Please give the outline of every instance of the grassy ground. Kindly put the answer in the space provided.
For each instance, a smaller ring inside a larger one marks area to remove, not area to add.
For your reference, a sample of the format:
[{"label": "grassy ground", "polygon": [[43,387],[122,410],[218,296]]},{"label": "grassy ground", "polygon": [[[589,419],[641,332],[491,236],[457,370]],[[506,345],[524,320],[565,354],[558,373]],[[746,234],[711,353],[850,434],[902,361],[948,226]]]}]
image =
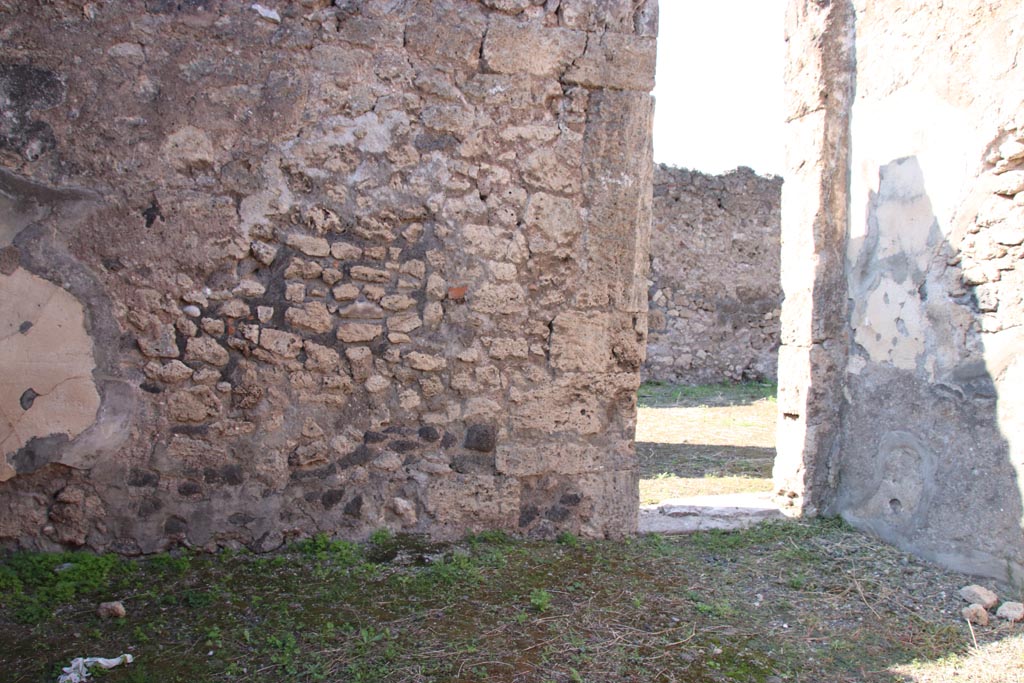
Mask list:
[{"label": "grassy ground", "polygon": [[774,461],[775,397],[776,385],[765,383],[728,384],[701,386],[686,386],[658,383],[645,383],[640,390],[636,441],[641,474],[640,495],[642,504],[651,504],[677,497],[727,493],[771,491],[771,465]]},{"label": "grassy ground", "polygon": [[[214,683],[218,681],[547,681],[814,682],[970,680],[988,683],[1024,680],[1024,643],[1021,626],[974,627],[981,648],[972,660],[973,638],[960,617],[956,591],[968,579],[924,565],[835,522],[802,523],[789,521],[735,533],[706,533],[674,538],[651,536],[623,541],[584,542],[565,535],[558,543],[514,542],[495,532],[453,546],[437,547],[380,533],[366,546],[315,538],[269,556],[230,552],[212,556],[181,552],[134,560],[81,554],[8,556],[0,562],[0,669],[8,683],[55,681],[61,667],[75,656],[133,654],[136,662],[106,672],[103,681]],[[94,613],[98,601],[123,599],[127,617],[105,621]],[[960,677],[985,660],[979,678]]]}]

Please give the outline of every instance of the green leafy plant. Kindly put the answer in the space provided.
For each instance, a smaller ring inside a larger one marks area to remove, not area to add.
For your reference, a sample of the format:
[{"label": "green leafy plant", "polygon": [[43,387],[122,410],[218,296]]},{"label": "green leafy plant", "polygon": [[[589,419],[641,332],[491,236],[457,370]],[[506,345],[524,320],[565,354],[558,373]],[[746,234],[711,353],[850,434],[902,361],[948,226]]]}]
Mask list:
[{"label": "green leafy plant", "polygon": [[485,544],[490,544],[503,545],[512,543],[513,539],[505,532],[501,530],[486,530],[478,533],[467,536],[466,540],[470,545]]},{"label": "green leafy plant", "polygon": [[279,635],[272,635],[267,638],[267,643],[271,648],[270,661],[280,667],[287,673],[291,675],[297,674],[299,670],[299,658],[301,653],[297,638],[293,633],[287,632]]},{"label": "green leafy plant", "polygon": [[392,531],[386,528],[380,528],[371,533],[369,540],[370,543],[376,545],[387,545],[394,539],[394,535]]},{"label": "green leafy plant", "polygon": [[219,626],[215,625],[207,630],[205,643],[206,647],[214,647],[219,648],[223,646],[223,634]]},{"label": "green leafy plant", "polygon": [[575,547],[579,546],[580,542],[577,536],[570,532],[565,531],[558,534],[556,538],[556,542],[567,547]]},{"label": "green leafy plant", "polygon": [[113,572],[124,563],[114,555],[96,555],[84,552],[38,553],[27,552],[12,555],[0,565],[0,595],[5,595],[14,609],[15,620],[28,624],[37,623],[49,617],[55,607],[68,603],[83,594],[93,593],[106,584]]},{"label": "green leafy plant", "polygon": [[529,596],[529,600],[532,607],[538,611],[542,612],[546,611],[550,608],[552,597],[550,593],[543,589],[533,589]]}]

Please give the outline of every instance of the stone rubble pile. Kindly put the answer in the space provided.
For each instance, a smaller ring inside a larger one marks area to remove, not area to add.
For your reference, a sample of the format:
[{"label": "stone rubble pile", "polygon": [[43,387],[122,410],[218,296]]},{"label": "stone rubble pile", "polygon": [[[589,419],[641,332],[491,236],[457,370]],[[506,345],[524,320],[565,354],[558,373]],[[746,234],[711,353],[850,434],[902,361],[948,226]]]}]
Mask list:
[{"label": "stone rubble pile", "polygon": [[[960,588],[959,594],[969,605],[963,608],[961,613],[963,618],[973,624],[984,626],[989,624],[990,619],[989,612],[1001,602],[996,593],[980,585],[974,584]],[[1003,601],[996,612],[997,617],[1012,623],[1024,621],[1024,603],[1012,601]]]}]

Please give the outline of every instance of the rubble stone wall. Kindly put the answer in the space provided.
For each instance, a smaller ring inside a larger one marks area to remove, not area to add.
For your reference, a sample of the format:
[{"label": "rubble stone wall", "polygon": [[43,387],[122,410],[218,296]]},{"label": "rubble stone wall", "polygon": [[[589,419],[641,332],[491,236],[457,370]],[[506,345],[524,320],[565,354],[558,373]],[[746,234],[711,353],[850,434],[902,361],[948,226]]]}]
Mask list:
[{"label": "rubble stone wall", "polygon": [[654,169],[654,193],[650,273],[647,359],[642,373],[645,379],[693,384],[728,381],[776,379],[779,338],[779,319],[782,297],[779,279],[781,177],[761,177],[746,167],[718,176],[660,165]]},{"label": "rubble stone wall", "polygon": [[380,527],[451,537],[488,527],[544,537],[563,529],[594,537],[630,534],[636,527],[635,396],[646,340],[646,273],[651,195],[650,126],[657,12],[654,0],[403,0],[264,2],[141,0],[113,3],[56,2],[0,5],[0,402],[0,542],[30,547],[84,546],[127,553],[157,551],[170,545],[271,547],[314,531],[359,538]]}]

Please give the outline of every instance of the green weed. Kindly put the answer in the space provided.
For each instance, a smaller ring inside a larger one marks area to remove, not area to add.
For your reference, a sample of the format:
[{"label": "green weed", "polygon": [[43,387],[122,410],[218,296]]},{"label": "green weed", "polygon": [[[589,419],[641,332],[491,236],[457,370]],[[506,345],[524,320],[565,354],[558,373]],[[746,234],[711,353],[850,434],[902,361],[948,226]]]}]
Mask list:
[{"label": "green weed", "polygon": [[34,624],[49,618],[54,608],[70,602],[79,596],[96,592],[107,583],[114,571],[122,566],[124,561],[112,555],[96,555],[82,552],[38,553],[25,552],[9,556],[0,563],[0,595],[5,603],[13,607],[15,621],[26,624]]},{"label": "green weed", "polygon": [[575,548],[575,547],[579,546],[580,542],[579,538],[571,532],[565,531],[558,534],[556,538],[556,542],[562,545]]},{"label": "green weed", "polygon": [[486,530],[476,534],[472,534],[466,537],[466,541],[473,546],[481,544],[508,545],[515,541],[507,533],[501,530]]},{"label": "green weed", "polygon": [[207,648],[212,647],[219,648],[223,646],[223,634],[219,626],[214,625],[207,630],[205,644]]},{"label": "green weed", "polygon": [[673,545],[664,535],[656,533],[651,533],[643,536],[643,545],[645,549],[659,556],[664,556],[670,554],[673,550]]},{"label": "green weed", "polygon": [[549,592],[543,589],[533,589],[529,596],[529,600],[532,607],[538,611],[543,612],[547,611],[551,605],[552,596]]},{"label": "green weed", "polygon": [[789,576],[786,581],[786,585],[790,588],[796,590],[800,590],[807,586],[809,579],[807,575],[803,573],[796,573]]},{"label": "green weed", "polygon": [[480,570],[469,556],[456,554],[448,559],[442,559],[430,565],[424,575],[429,583],[447,586],[462,582],[475,582],[480,580],[481,576]]},{"label": "green weed", "polygon": [[390,544],[394,540],[394,535],[392,531],[386,528],[380,528],[372,532],[368,540],[371,544],[381,546]]},{"label": "green weed", "polygon": [[291,675],[297,674],[299,670],[299,660],[301,652],[296,636],[290,632],[268,636],[267,643],[270,649],[270,661],[278,666],[285,672]]}]

